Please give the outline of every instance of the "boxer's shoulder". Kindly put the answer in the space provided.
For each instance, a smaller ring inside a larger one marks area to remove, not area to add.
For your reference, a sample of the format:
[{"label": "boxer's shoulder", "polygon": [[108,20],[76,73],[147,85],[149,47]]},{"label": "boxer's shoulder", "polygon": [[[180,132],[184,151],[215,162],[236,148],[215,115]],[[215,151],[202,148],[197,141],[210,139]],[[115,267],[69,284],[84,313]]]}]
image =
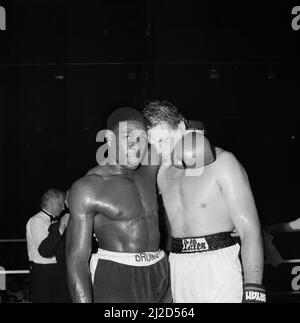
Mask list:
[{"label": "boxer's shoulder", "polygon": [[97,166],[93,168],[88,171],[85,176],[89,176],[93,175],[104,176],[108,174],[109,172],[109,168],[104,166]]},{"label": "boxer's shoulder", "polygon": [[232,175],[235,171],[243,169],[240,163],[234,154],[234,153],[225,150],[220,148],[216,148],[216,160],[214,164],[214,166],[216,170],[219,174],[223,176],[228,173],[232,173]]},{"label": "boxer's shoulder", "polygon": [[228,151],[218,147],[215,148],[216,156],[216,165],[220,166],[224,166],[225,165],[234,163],[236,160],[236,158],[232,152]]},{"label": "boxer's shoulder", "polygon": [[105,180],[101,174],[94,173],[90,173],[90,174],[80,178],[73,183],[70,190],[70,200],[74,199],[83,201],[87,199],[89,200],[93,200],[96,194],[96,192],[100,192],[101,188],[105,189]]},{"label": "boxer's shoulder", "polygon": [[227,153],[227,151],[222,148],[218,147],[213,147],[215,148],[216,156],[217,157],[223,153]]}]

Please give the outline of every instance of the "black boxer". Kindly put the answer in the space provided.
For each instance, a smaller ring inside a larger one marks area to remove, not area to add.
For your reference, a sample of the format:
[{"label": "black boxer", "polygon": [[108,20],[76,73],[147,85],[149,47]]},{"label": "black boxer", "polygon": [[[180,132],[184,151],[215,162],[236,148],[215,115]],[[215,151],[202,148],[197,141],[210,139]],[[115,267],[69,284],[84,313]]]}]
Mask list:
[{"label": "black boxer", "polygon": [[[147,151],[148,143],[145,135],[146,131],[145,121],[141,113],[131,108],[121,108],[112,113],[107,122],[108,135],[107,140],[109,148],[116,141],[116,153],[107,165],[99,166],[89,171],[87,175],[74,183],[71,189],[69,197],[70,218],[67,235],[67,263],[70,289],[73,302],[171,302],[169,271],[169,265],[164,252],[159,250],[160,238],[156,186],[157,166],[140,165]],[[93,231],[99,242],[99,252],[92,256],[89,269],[89,260],[91,253],[91,241]],[[126,122],[126,130],[120,127],[120,122]],[[136,136],[140,133],[142,140],[137,144]],[[122,161],[126,160],[125,165]]]}]

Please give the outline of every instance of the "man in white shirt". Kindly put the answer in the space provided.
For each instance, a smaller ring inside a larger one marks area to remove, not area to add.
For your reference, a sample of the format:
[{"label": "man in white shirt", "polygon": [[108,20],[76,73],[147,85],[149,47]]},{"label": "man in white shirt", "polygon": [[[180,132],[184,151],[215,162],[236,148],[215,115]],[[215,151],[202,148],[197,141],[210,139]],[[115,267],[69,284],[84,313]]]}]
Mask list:
[{"label": "man in white shirt", "polygon": [[[64,208],[65,193],[57,189],[48,189],[43,195],[41,199],[41,211],[34,216],[30,218],[26,226],[26,233],[28,256],[31,263],[31,302],[42,302],[47,303],[52,302],[56,299],[54,297],[57,281],[57,261],[55,256],[47,257],[43,257],[38,250],[42,242],[50,235],[48,230],[52,222],[57,220]],[[59,228],[60,235],[62,235],[67,225],[67,221],[60,221]]]}]

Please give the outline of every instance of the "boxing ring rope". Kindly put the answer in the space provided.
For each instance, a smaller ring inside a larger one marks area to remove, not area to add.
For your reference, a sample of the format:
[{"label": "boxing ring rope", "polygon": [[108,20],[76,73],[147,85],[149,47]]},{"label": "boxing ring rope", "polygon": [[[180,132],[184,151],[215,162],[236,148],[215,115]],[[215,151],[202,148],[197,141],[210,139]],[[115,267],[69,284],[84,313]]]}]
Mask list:
[{"label": "boxing ring rope", "polygon": [[[25,269],[23,270],[0,270],[0,275],[12,275],[25,274],[29,274],[30,272],[31,271]],[[285,291],[283,292],[270,292],[269,295],[275,296],[294,295],[300,295],[300,291]],[[26,239],[0,239],[0,243],[23,243],[27,241]],[[300,265],[300,259],[285,259],[287,260],[282,260],[281,264],[282,263],[289,264],[295,263],[299,263]],[[266,263],[264,264],[268,264],[270,263]]]},{"label": "boxing ring rope", "polygon": [[2,274],[6,274],[4,275],[9,274],[28,274],[31,272],[28,270],[7,270],[1,271],[0,269],[0,275]]},{"label": "boxing ring rope", "polygon": [[289,259],[287,260],[283,260],[282,263],[300,263],[300,259]]},{"label": "boxing ring rope", "polygon": [[[24,239],[0,239],[0,243],[10,243],[21,242],[25,242],[28,240]],[[287,260],[283,260],[282,263],[300,263],[300,259],[285,259]],[[266,264],[268,264],[267,262]],[[0,272],[1,274],[1,270]]]},{"label": "boxing ring rope", "polygon": [[[5,275],[10,274],[28,274],[31,272],[28,270],[0,270],[0,275],[3,274]],[[26,239],[0,239],[0,243],[9,243],[22,242],[26,242]]]},{"label": "boxing ring rope", "polygon": [[[28,240],[24,239],[0,239],[0,243],[17,242],[25,242]],[[285,259],[287,260],[283,260],[282,263],[300,263],[300,259]],[[269,263],[264,263],[267,264]]]},{"label": "boxing ring rope", "polygon": [[3,243],[10,242],[26,242],[26,239],[0,239],[0,243],[5,242]]}]

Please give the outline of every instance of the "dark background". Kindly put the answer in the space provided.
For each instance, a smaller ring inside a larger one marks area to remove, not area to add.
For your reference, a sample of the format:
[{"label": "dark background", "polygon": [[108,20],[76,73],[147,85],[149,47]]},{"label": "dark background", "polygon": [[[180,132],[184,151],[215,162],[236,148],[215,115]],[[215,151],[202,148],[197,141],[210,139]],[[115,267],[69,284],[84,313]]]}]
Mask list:
[{"label": "dark background", "polygon": [[122,106],[131,106],[141,109],[148,99],[166,99],[178,106],[187,118],[205,121],[211,139],[216,145],[234,152],[248,172],[262,223],[266,224],[295,219],[300,216],[298,202],[298,169],[297,152],[299,145],[297,110],[300,104],[299,85],[300,69],[299,52],[300,31],[293,31],[291,26],[293,6],[300,5],[300,1],[249,1],[245,2],[173,0],[104,0],[100,1],[28,0],[0,1],[0,5],[5,7],[7,16],[7,31],[0,31],[0,168],[0,238],[24,238],[26,221],[38,211],[41,194],[48,188],[53,186],[66,190],[78,178],[96,164],[96,133],[105,126],[105,119],[113,109]]}]

